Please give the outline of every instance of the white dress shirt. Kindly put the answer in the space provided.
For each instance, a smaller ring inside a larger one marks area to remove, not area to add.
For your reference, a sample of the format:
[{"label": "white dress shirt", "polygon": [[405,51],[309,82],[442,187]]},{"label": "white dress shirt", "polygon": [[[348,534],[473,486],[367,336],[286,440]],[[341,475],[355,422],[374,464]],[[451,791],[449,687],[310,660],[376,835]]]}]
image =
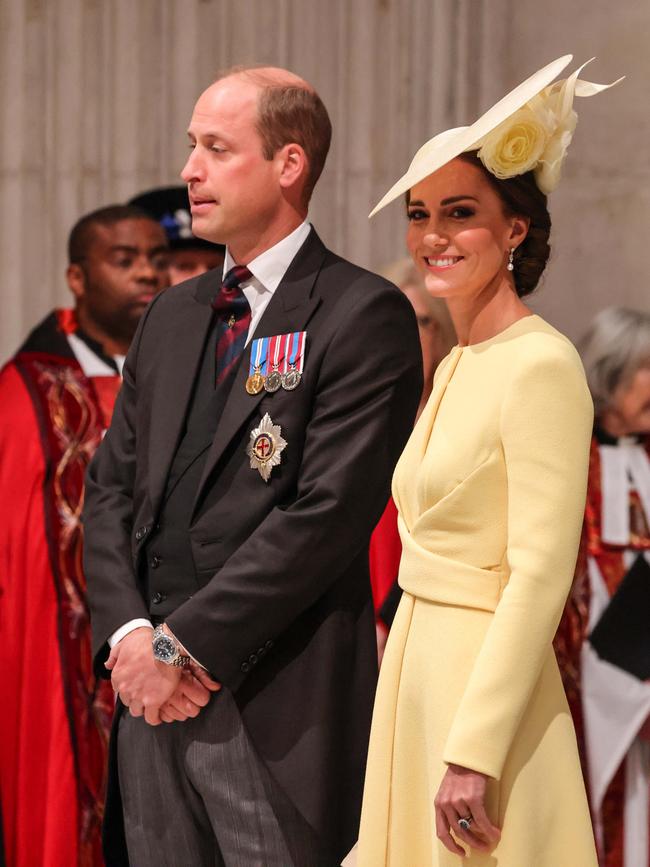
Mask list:
[{"label": "white dress shirt", "polygon": [[[246,265],[253,276],[240,284],[251,308],[251,321],[248,332],[246,344],[247,347],[262,316],[291,263],[307,238],[311,230],[311,225],[306,221],[272,247],[262,253]],[[126,623],[109,637],[108,642],[111,648],[129,633],[139,627],[154,628],[149,620],[142,618],[137,618]],[[223,277],[236,264],[228,249],[226,249],[223,271]]]},{"label": "white dress shirt", "polygon": [[[311,229],[310,224],[305,221],[290,234],[246,265],[253,275],[252,279],[241,283],[242,290],[248,301],[251,309],[251,321],[248,332],[246,346],[250,342],[264,312],[291,263],[308,236]],[[227,248],[224,263],[223,276],[236,264]]]}]

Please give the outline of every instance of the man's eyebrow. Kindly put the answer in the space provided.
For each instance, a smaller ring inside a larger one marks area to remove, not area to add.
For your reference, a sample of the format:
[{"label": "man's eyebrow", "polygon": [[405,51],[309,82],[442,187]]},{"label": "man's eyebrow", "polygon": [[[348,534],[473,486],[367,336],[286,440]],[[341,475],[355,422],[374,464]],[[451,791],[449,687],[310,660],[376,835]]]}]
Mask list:
[{"label": "man's eyebrow", "polygon": [[135,246],[123,244],[117,244],[109,246],[109,252],[124,252],[137,253],[139,249]]},{"label": "man's eyebrow", "polygon": [[[124,244],[117,244],[109,246],[109,253],[121,252],[126,253],[135,254],[139,254],[139,248],[136,246]],[[148,253],[155,253],[169,250],[168,246],[165,244],[159,244],[154,247],[147,250]]]},{"label": "man's eyebrow", "polygon": [[[206,139],[212,141],[219,139],[225,140],[225,136],[217,132],[212,131],[210,132],[199,132],[198,137],[202,139]],[[197,139],[197,134],[188,129],[187,134],[191,140],[196,141]]]}]

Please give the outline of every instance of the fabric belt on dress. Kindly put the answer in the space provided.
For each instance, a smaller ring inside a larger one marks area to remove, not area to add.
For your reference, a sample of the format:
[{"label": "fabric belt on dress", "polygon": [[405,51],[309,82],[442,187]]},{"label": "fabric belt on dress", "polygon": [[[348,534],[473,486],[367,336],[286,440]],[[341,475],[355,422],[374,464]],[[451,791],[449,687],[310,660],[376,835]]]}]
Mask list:
[{"label": "fabric belt on dress", "polygon": [[398,582],[401,588],[406,592],[416,597],[429,601],[452,605],[479,609],[494,612],[509,576],[507,572],[477,567],[442,556],[425,549],[408,537],[402,538],[403,550]]}]

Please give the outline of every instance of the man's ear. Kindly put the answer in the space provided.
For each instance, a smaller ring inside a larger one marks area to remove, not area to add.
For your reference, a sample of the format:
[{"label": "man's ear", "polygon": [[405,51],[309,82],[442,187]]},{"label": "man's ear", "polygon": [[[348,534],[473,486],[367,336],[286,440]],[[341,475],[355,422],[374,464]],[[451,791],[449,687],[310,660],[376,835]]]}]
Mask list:
[{"label": "man's ear", "polygon": [[304,149],[299,145],[295,143],[288,143],[277,153],[281,160],[280,167],[280,185],[285,188],[289,188],[306,175],[308,168],[308,162]]},{"label": "man's ear", "polygon": [[85,275],[82,266],[78,263],[70,263],[66,270],[66,279],[69,287],[72,293],[78,301],[85,295]]}]

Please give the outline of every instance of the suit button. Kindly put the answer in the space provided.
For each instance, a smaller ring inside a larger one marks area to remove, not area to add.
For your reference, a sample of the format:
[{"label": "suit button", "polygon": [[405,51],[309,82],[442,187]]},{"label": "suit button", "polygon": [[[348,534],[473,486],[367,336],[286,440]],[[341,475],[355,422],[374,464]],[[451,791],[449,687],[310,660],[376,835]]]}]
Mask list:
[{"label": "suit button", "polygon": [[249,656],[249,660],[248,661],[252,664],[250,665],[255,665],[258,661],[258,656],[254,653],[253,653]]},{"label": "suit button", "polygon": [[154,569],[158,568],[162,562],[160,557],[159,556],[154,554],[151,559],[150,562],[150,566],[153,570]]},{"label": "suit button", "polygon": [[268,640],[265,644],[265,648],[266,650],[270,650],[274,645],[274,642],[270,640]]},{"label": "suit button", "polygon": [[147,535],[148,531],[148,527],[144,526],[138,528],[135,534],[136,541],[140,541]]},{"label": "suit button", "polygon": [[159,592],[157,592],[153,595],[152,600],[152,604],[159,604],[166,600],[167,597],[163,594]]},{"label": "suit button", "polygon": [[247,662],[243,662],[240,668],[243,673],[248,673],[251,669],[251,665]]},{"label": "suit button", "polygon": [[262,647],[258,649],[257,652],[258,657],[262,656],[266,653],[266,649],[263,647]]}]

